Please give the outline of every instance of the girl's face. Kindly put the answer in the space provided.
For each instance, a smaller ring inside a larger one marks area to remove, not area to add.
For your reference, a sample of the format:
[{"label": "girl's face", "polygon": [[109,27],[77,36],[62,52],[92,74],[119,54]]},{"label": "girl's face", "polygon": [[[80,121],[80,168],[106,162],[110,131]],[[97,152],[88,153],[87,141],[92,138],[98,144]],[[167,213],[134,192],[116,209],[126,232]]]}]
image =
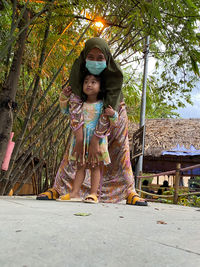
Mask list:
[{"label": "girl's face", "polygon": [[106,61],[106,59],[104,55],[101,50],[97,48],[94,48],[90,50],[90,51],[87,55],[86,60],[95,61]]},{"label": "girl's face", "polygon": [[98,80],[95,76],[91,75],[87,75],[85,78],[83,85],[83,92],[88,96],[88,100],[93,99],[91,100],[96,100],[99,92],[100,90],[100,80]]}]

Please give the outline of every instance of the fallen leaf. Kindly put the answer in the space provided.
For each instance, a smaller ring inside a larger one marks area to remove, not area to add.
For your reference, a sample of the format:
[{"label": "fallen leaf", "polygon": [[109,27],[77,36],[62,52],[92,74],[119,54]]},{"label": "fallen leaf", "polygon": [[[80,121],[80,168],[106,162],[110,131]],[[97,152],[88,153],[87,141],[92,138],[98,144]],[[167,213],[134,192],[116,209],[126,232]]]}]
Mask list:
[{"label": "fallen leaf", "polygon": [[157,224],[168,224],[166,222],[162,221],[157,221]]},{"label": "fallen leaf", "polygon": [[90,216],[92,214],[90,213],[76,213],[73,215],[78,216]]}]

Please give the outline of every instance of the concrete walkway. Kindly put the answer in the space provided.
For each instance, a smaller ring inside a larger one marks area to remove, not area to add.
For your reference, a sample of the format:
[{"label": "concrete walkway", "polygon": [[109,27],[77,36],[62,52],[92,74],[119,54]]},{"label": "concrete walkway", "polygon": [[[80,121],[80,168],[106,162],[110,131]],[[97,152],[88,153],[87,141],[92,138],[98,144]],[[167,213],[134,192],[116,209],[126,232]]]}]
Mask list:
[{"label": "concrete walkway", "polygon": [[[176,267],[195,267],[200,266],[200,208],[194,208],[163,204],[153,203],[149,203],[148,207],[129,206],[124,203],[116,204],[101,204],[71,203],[52,201],[37,201],[30,197],[0,197],[0,266],[17,267],[74,266],[83,266],[92,267],[101,266],[116,267],[120,266],[127,267],[133,266],[138,267],[154,266],[163,267],[169,266]],[[87,216],[77,216],[79,215],[89,215]]]}]

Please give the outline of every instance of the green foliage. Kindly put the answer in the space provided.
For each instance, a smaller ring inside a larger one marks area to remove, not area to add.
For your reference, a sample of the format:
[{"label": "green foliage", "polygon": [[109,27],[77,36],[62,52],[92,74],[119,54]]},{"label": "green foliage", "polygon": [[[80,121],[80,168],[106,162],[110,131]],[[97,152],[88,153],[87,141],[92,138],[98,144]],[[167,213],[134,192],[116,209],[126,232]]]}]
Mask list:
[{"label": "green foliage", "polygon": [[[180,196],[178,199],[178,205],[180,205],[192,207],[200,207],[200,192],[199,195],[192,195]],[[161,198],[157,199],[163,203],[169,204],[173,204],[173,200],[171,199],[165,198],[167,199]],[[174,193],[174,189],[172,188],[168,190],[163,192],[163,195],[173,195]],[[188,189],[179,189],[178,192],[178,194],[186,194],[188,193]]]},{"label": "green foliage", "polygon": [[191,206],[192,208],[192,206],[196,207],[200,207],[200,196],[194,195],[187,198],[188,197],[180,197],[178,203],[178,204],[186,206]]},{"label": "green foliage", "polygon": [[[146,100],[146,118],[166,118],[177,117],[178,113],[175,112],[176,106],[174,103],[170,103],[165,101],[169,98],[169,91],[162,91],[159,86],[159,82],[155,76],[151,75],[148,79],[147,85]],[[132,80],[134,79],[130,78],[135,75],[133,74],[128,73],[126,69],[125,74],[125,81],[123,91],[125,100],[127,107],[128,112],[128,116],[131,121],[139,122],[140,116],[141,95],[142,87],[142,74],[138,75],[137,79]],[[179,99],[178,102],[182,103]]]}]

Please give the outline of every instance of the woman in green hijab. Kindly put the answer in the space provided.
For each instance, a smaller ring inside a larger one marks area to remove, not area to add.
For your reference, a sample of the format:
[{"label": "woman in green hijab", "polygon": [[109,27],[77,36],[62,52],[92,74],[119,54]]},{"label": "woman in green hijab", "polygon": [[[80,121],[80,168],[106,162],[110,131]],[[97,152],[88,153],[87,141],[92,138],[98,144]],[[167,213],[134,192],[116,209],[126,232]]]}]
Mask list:
[{"label": "woman in green hijab", "polygon": [[122,72],[120,68],[112,56],[109,48],[106,42],[102,39],[97,37],[88,40],[85,45],[85,47],[81,53],[78,59],[76,59],[73,65],[71,70],[69,83],[72,88],[72,92],[81,98],[82,82],[83,78],[85,75],[85,71],[88,71],[92,74],[97,75],[101,74],[102,78],[104,81],[107,93],[106,98],[104,101],[104,106],[106,107],[110,104],[114,109],[118,109],[120,98],[122,85],[123,81],[123,76]]},{"label": "woman in green hijab", "polygon": [[[88,160],[91,165],[98,163],[99,143],[99,139],[109,133],[109,152],[111,160],[111,164],[104,167],[99,192],[99,200],[103,202],[117,202],[126,199],[128,204],[146,206],[147,202],[140,198],[135,191],[134,178],[131,167],[128,134],[128,122],[125,105],[123,101],[122,92],[123,75],[121,69],[115,61],[106,42],[100,38],[91,38],[85,43],[85,47],[78,58],[74,63],[71,70],[69,82],[73,93],[70,99],[71,104],[70,108],[71,122],[71,127],[76,137],[76,144],[75,149],[77,161],[81,161],[83,156],[83,135],[82,126],[84,122],[82,111],[82,103],[81,99],[82,83],[83,78],[88,71],[92,74],[97,75],[101,75],[105,85],[106,96],[104,98],[104,108],[109,106],[118,111],[119,118],[117,127],[111,129],[106,115],[102,114],[99,120],[89,147],[89,153]],[[36,199],[55,199],[70,192],[72,187],[76,169],[76,166],[68,161],[68,153],[66,153],[57,174],[53,188],[39,195]],[[86,172],[86,178],[81,188],[81,198],[89,193],[90,181],[90,171]]]}]

